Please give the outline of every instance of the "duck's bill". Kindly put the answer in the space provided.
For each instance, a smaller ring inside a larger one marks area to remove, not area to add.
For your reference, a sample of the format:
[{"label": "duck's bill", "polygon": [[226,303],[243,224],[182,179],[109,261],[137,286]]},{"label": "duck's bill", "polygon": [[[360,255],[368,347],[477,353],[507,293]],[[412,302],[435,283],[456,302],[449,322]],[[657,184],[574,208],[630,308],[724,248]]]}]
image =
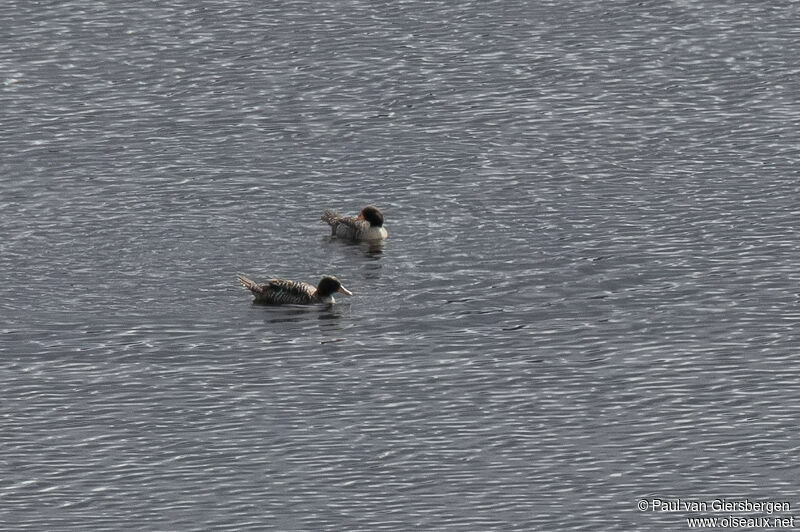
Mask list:
[{"label": "duck's bill", "polygon": [[344,287],[342,286],[339,287],[338,292],[339,292],[346,295],[351,296],[353,295],[352,292],[351,292]]}]

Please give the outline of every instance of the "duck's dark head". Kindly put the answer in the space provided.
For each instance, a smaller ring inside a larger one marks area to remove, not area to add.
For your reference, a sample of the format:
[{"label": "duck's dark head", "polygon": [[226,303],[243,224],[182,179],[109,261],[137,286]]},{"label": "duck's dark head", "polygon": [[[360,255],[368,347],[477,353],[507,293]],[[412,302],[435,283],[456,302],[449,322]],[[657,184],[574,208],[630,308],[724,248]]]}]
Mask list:
[{"label": "duck's dark head", "polygon": [[371,227],[382,227],[383,223],[383,215],[376,207],[372,206],[367,206],[360,212],[359,217],[369,222]]},{"label": "duck's dark head", "polygon": [[336,277],[327,275],[322,277],[316,289],[316,295],[322,298],[328,297],[337,292],[350,296],[352,293],[344,287]]}]

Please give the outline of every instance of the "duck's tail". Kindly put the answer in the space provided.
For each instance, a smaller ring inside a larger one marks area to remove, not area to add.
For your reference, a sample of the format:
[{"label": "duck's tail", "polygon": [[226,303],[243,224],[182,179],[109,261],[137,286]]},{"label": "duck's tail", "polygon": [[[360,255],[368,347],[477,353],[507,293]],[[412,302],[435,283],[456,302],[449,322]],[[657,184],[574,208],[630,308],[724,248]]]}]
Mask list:
[{"label": "duck's tail", "polygon": [[252,280],[241,274],[237,274],[237,279],[240,284],[254,293],[259,293],[263,292],[262,287]]},{"label": "duck's tail", "polygon": [[337,213],[331,210],[327,210],[322,214],[321,220],[330,225],[333,226],[337,223],[340,217]]},{"label": "duck's tail", "polygon": [[335,236],[341,217],[340,215],[335,212],[331,210],[327,210],[322,214],[321,220],[330,225],[331,229],[331,236]]}]

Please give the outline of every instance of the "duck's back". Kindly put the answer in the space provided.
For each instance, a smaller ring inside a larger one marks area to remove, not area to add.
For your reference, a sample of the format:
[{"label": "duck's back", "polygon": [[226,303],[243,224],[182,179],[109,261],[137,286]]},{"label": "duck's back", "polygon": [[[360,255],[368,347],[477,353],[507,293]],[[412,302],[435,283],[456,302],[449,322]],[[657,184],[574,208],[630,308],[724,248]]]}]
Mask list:
[{"label": "duck's back", "polygon": [[307,304],[312,302],[316,288],[307,283],[282,279],[273,279],[262,285],[262,293],[256,294],[256,301],[261,303],[276,304]]},{"label": "duck's back", "polygon": [[350,240],[361,240],[370,227],[368,223],[362,220],[355,218],[343,218],[335,225],[335,233],[338,238]]},{"label": "duck's back", "polygon": [[250,290],[254,296],[255,303],[272,304],[307,304],[315,301],[316,287],[303,282],[281,279],[271,279],[263,284],[259,284],[242,275],[238,275],[238,279],[241,285]]}]

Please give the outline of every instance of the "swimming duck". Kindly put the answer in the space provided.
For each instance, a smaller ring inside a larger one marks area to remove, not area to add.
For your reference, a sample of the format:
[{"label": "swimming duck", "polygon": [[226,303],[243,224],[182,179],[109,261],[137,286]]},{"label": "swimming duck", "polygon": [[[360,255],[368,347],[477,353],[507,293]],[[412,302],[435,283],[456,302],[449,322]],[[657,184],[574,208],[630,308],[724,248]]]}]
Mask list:
[{"label": "swimming duck", "polygon": [[334,303],[333,293],[338,292],[349,296],[353,294],[344,287],[336,277],[327,275],[322,278],[316,287],[308,283],[283,279],[271,279],[263,284],[259,284],[240,274],[237,278],[240,284],[251,291],[255,295],[254,303],[279,305],[284,304],[309,304],[322,303],[327,304]]},{"label": "swimming duck", "polygon": [[387,239],[388,234],[387,230],[383,227],[383,216],[379,210],[373,206],[368,206],[361,210],[357,217],[348,217],[342,216],[333,211],[327,209],[320,219],[331,226],[331,236],[336,236],[340,238],[355,241],[375,241]]}]

